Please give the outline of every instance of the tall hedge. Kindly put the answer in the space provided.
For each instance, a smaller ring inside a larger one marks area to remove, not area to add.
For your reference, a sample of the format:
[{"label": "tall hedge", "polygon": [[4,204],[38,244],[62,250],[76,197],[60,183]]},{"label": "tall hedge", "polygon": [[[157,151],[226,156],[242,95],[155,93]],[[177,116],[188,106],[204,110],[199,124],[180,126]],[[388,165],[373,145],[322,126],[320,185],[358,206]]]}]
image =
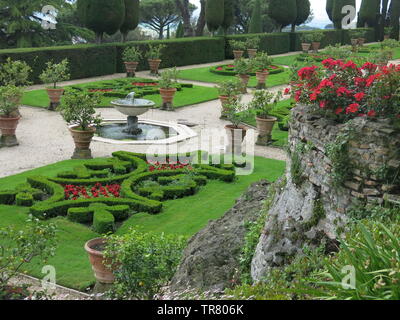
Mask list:
[{"label": "tall hedge", "polygon": [[103,34],[106,33],[110,35],[115,34],[120,28],[124,22],[125,18],[125,0],[78,0],[79,2],[84,1],[79,6],[85,11],[81,17],[83,20],[85,26],[95,32],[97,41],[98,43],[102,42]]},{"label": "tall hedge", "polygon": [[355,0],[335,0],[333,1],[332,12],[332,19],[335,29],[342,29],[342,21],[346,14],[341,13],[344,6],[349,5],[356,7]]},{"label": "tall hedge", "polygon": [[123,36],[123,42],[125,42],[127,37],[128,33],[136,29],[139,23],[139,10],[140,4],[139,0],[124,0],[125,4],[125,18],[123,23],[120,28],[121,33]]},{"label": "tall hedge", "polygon": [[260,0],[256,0],[254,5],[252,14],[249,27],[249,33],[262,33],[263,29],[262,19],[261,12],[261,5]]},{"label": "tall hedge", "polygon": [[[376,25],[377,23],[377,16],[380,12],[380,0],[362,0],[362,1],[359,13],[358,21],[357,25],[360,27],[372,27]],[[393,0],[396,2],[399,0]]]},{"label": "tall hedge", "polygon": [[295,20],[297,16],[297,11],[296,0],[270,0],[268,8],[268,14],[279,26],[279,31],[284,27],[292,24]]},{"label": "tall hedge", "polygon": [[225,15],[224,4],[224,0],[207,0],[206,3],[206,21],[207,27],[209,31],[214,32],[218,30],[222,25],[224,21]]},{"label": "tall hedge", "polygon": [[331,22],[332,21],[333,23],[333,8],[334,0],[327,0],[326,3],[326,11],[328,16]]},{"label": "tall hedge", "polygon": [[311,5],[309,0],[296,0],[297,14],[296,18],[292,24],[292,32],[295,32],[295,27],[305,23],[310,15],[311,11]]},{"label": "tall hedge", "polygon": [[233,24],[234,18],[234,12],[235,8],[234,4],[235,0],[224,0],[224,19],[222,25],[221,23],[221,27],[225,30],[228,30],[231,25]]},{"label": "tall hedge", "polygon": [[390,8],[390,26],[392,27],[391,38],[398,40],[399,40],[399,29],[400,7],[400,0],[392,0],[392,2]]}]

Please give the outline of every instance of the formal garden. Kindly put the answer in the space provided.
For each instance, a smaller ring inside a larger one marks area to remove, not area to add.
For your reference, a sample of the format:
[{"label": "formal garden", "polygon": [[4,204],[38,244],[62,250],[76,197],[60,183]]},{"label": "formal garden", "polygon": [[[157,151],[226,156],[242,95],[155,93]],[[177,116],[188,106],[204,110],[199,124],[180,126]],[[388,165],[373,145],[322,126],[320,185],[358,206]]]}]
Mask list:
[{"label": "formal garden", "polygon": [[[152,25],[144,15],[154,9],[145,1],[101,1],[105,9],[94,12],[89,0],[70,4],[80,18],[75,37],[91,40],[86,44],[36,44],[37,38],[5,37],[7,45],[0,53],[0,300],[27,299],[59,299],[59,290],[68,290],[79,299],[154,300],[398,300],[400,296],[400,151],[400,49],[398,23],[376,26],[368,23],[367,0],[361,5],[358,28],[347,29],[337,26],[342,14],[333,9],[335,1],[327,1],[327,11],[334,29],[298,31],[311,14],[310,1],[268,1],[269,10],[258,0],[252,6],[249,32],[236,32],[240,26],[228,1],[207,0],[201,5],[208,34],[194,37],[182,11],[167,29],[152,29],[161,39],[128,39],[140,25]],[[23,282],[27,279],[39,283],[47,273],[48,269],[58,287],[36,289]],[[280,32],[265,32],[260,11],[264,10],[274,26]],[[279,10],[283,5],[289,11],[297,6],[297,14],[284,22]],[[107,10],[120,15],[117,29]],[[385,8],[400,17],[400,8]],[[175,39],[171,39],[171,27],[176,29]],[[118,34],[123,42],[111,39]]]}]

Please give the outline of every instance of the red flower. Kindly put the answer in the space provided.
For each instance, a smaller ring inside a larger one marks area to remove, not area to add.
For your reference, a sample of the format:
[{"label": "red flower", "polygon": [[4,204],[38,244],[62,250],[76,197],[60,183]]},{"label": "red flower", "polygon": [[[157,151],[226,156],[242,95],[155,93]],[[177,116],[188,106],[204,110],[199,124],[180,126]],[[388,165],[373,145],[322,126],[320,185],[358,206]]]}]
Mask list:
[{"label": "red flower", "polygon": [[321,101],[319,105],[321,109],[322,108],[325,108],[327,104],[327,102],[325,101]]},{"label": "red flower", "polygon": [[335,110],[335,114],[338,115],[342,113],[343,112],[343,108],[338,108]]},{"label": "red flower", "polygon": [[376,112],[374,110],[370,110],[372,111],[369,111],[367,115],[370,117],[375,117],[376,116]]},{"label": "red flower", "polygon": [[359,104],[355,103],[351,104],[346,108],[346,114],[352,113],[356,113],[359,109]]},{"label": "red flower", "polygon": [[353,69],[357,69],[357,65],[352,61],[351,60],[347,62],[343,67],[345,69],[349,69],[347,68]]},{"label": "red flower", "polygon": [[290,90],[292,90],[290,88],[286,88],[284,92],[285,96],[286,95],[290,94]]},{"label": "red flower", "polygon": [[339,87],[336,92],[338,96],[341,96],[345,94],[349,95],[351,93],[347,88],[343,87]]},{"label": "red flower", "polygon": [[377,71],[376,70],[378,66],[377,65],[370,62],[366,62],[362,67],[361,69],[363,70],[367,70],[371,72]]},{"label": "red flower", "polygon": [[299,102],[301,94],[303,93],[301,92],[303,91],[300,90],[296,91],[295,96],[296,103],[297,102]]},{"label": "red flower", "polygon": [[318,68],[317,66],[312,66],[314,67],[305,67],[301,69],[298,71],[298,75],[301,80],[308,79],[310,79],[315,73]]},{"label": "red flower", "polygon": [[354,95],[354,96],[357,101],[361,101],[365,96],[365,93],[361,92]]}]

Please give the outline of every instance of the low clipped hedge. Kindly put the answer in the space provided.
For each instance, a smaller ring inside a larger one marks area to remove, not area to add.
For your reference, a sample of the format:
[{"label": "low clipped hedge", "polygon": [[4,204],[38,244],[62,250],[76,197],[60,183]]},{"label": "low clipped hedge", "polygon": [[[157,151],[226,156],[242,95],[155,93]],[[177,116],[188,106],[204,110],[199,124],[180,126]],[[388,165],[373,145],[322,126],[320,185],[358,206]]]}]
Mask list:
[{"label": "low clipped hedge", "polygon": [[290,37],[289,33],[263,33],[259,34],[250,34],[232,35],[226,37],[225,48],[225,58],[230,59],[234,57],[232,48],[229,43],[230,40],[241,41],[245,41],[249,38],[253,38],[256,37],[260,39],[259,49],[266,52],[270,55],[286,53],[290,51]]},{"label": "low clipped hedge", "polygon": [[[221,75],[228,76],[236,76],[237,72],[235,71],[234,67],[229,67],[232,65],[217,65],[219,66],[214,66],[210,68],[210,72]],[[271,66],[267,68],[268,71],[270,75],[277,74],[281,73],[285,71],[283,67],[275,65],[271,65]],[[249,75],[253,76],[257,75],[255,71],[249,74]],[[222,68],[222,70],[218,69]]]},{"label": "low clipped hedge", "polygon": [[0,204],[5,205],[11,205],[15,203],[15,201],[17,193],[16,191],[11,191],[5,190],[7,191],[0,191]]},{"label": "low clipped hedge", "polygon": [[115,220],[114,216],[107,211],[105,210],[98,210],[94,212],[93,221],[93,227],[92,225],[93,231],[94,231],[100,234],[104,234],[113,233],[115,230]]},{"label": "low clipped hedge", "polygon": [[18,193],[16,196],[16,205],[19,206],[30,207],[33,205],[34,199],[32,194],[28,193]]}]

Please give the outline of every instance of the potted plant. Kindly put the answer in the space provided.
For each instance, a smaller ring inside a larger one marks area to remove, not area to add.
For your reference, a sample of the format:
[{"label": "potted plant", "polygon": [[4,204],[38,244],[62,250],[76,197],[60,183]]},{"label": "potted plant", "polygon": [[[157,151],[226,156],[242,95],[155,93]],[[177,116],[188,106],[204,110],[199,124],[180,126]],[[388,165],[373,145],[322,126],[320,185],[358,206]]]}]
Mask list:
[{"label": "potted plant", "polygon": [[259,53],[256,57],[254,61],[255,68],[256,70],[256,76],[258,81],[257,88],[258,89],[264,89],[266,86],[266,80],[269,74],[268,69],[269,66],[271,66],[272,62],[271,58],[269,57],[267,53]]},{"label": "potted plant", "polygon": [[22,98],[23,92],[21,88],[11,85],[9,85],[0,87],[0,128],[1,134],[0,143],[0,147],[4,146],[9,147],[19,145],[15,134],[18,123],[20,117],[17,112],[19,104],[20,99]]},{"label": "potted plant", "polygon": [[238,99],[230,98],[227,102],[225,106],[226,110],[226,118],[231,124],[225,126],[226,131],[228,139],[228,152],[235,154],[241,154],[241,145],[246,135],[248,129],[242,124],[244,120],[248,117],[248,113],[247,106],[241,103]]},{"label": "potted plant", "polygon": [[97,93],[89,95],[81,91],[71,90],[65,95],[62,103],[59,107],[62,116],[66,122],[70,125],[69,129],[75,143],[75,151],[71,159],[92,159],[90,147],[91,142],[96,130],[96,126],[100,124],[102,120],[98,114],[97,116],[95,108],[101,103],[101,95]]},{"label": "potted plant", "polygon": [[92,266],[96,280],[102,284],[111,284],[115,282],[115,278],[111,269],[106,266],[111,265],[110,259],[105,259],[104,254],[105,249],[106,251],[106,245],[107,239],[103,238],[96,238],[87,242],[84,247],[89,257],[89,260]]},{"label": "potted plant", "polygon": [[355,49],[359,44],[359,40],[362,36],[363,34],[358,30],[350,30],[350,38],[351,44],[353,48],[353,52]]},{"label": "potted plant", "polygon": [[176,67],[174,67],[174,68],[166,70],[161,73],[161,78],[159,82],[160,89],[160,93],[162,98],[162,109],[165,110],[173,110],[173,102],[174,96],[177,90],[176,86],[177,82],[178,70],[177,72]]},{"label": "potted plant", "polygon": [[324,37],[324,34],[321,32],[313,32],[311,33],[312,37],[312,48],[314,53],[317,53],[320,48],[321,42]]},{"label": "potted plant", "polygon": [[123,59],[126,69],[127,73],[127,77],[135,77],[135,73],[140,60],[142,56],[141,52],[135,47],[127,47],[123,52]]},{"label": "potted plant", "polygon": [[255,58],[256,55],[259,47],[260,41],[261,40],[257,37],[252,37],[247,39],[246,44],[248,54],[249,58]]},{"label": "potted plant", "polygon": [[64,93],[64,89],[57,87],[57,82],[65,81],[70,79],[68,59],[64,59],[61,63],[56,64],[50,61],[46,64],[46,68],[39,77],[41,81],[45,84],[52,84],[52,87],[46,88],[50,101],[49,110],[53,111],[57,108],[60,103],[61,97]]},{"label": "potted plant", "polygon": [[311,47],[311,44],[313,40],[312,34],[310,33],[306,33],[302,35],[301,38],[302,43],[301,44],[303,53],[304,53],[308,54]]},{"label": "potted plant", "polygon": [[253,59],[249,59],[239,58],[235,63],[235,70],[242,82],[242,93],[247,93],[247,88],[250,77],[250,75],[249,75],[253,70],[253,68],[254,64]]},{"label": "potted plant", "polygon": [[276,108],[276,104],[281,100],[283,95],[281,91],[276,94],[272,93],[266,90],[257,90],[254,94],[253,100],[249,103],[249,109],[255,113],[258,132],[259,134],[257,144],[266,145],[270,141],[273,128],[278,119],[275,117],[271,116],[271,112]]},{"label": "potted plant", "polygon": [[147,59],[148,57],[148,61],[150,68],[150,69],[152,75],[157,75],[159,74],[158,70],[161,63],[162,62],[161,58],[162,50],[167,46],[163,45],[151,45],[150,43],[148,52],[146,54]]},{"label": "potted plant", "polygon": [[234,80],[229,80],[219,83],[217,87],[219,94],[219,98],[221,102],[222,109],[221,114],[221,119],[225,119],[226,117],[226,111],[225,106],[228,102],[229,99],[239,99],[239,96],[242,90],[242,86],[243,86],[242,82],[238,79]]},{"label": "potted plant", "polygon": [[233,51],[235,61],[236,60],[241,59],[243,55],[246,48],[246,43],[242,41],[230,40],[229,43]]}]

